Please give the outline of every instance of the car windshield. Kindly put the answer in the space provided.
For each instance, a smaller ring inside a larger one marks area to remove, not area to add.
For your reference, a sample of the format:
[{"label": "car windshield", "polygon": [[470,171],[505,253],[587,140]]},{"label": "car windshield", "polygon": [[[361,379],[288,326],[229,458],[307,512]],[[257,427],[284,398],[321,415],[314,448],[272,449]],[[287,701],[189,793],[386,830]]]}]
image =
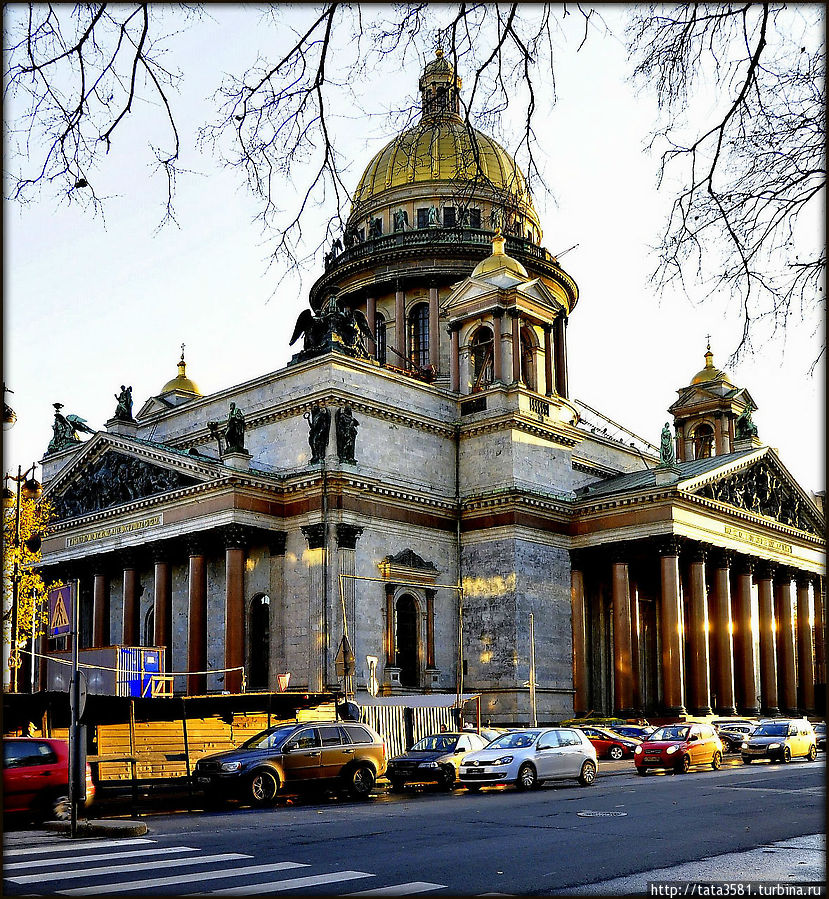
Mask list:
[{"label": "car windshield", "polygon": [[489,744],[488,749],[506,749],[525,748],[532,745],[539,735],[540,731],[526,731],[506,734],[498,738]]},{"label": "car windshield", "polygon": [[269,749],[278,748],[296,728],[294,724],[277,728],[272,730],[261,732],[248,739],[240,748],[253,750],[260,749]]},{"label": "car windshield", "polygon": [[687,739],[690,728],[673,726],[660,728],[650,735],[649,741],[678,741]]},{"label": "car windshield", "polygon": [[826,724],[819,724],[821,723],[814,725],[814,730],[816,734],[819,733],[825,733],[826,731]]},{"label": "car windshield", "polygon": [[455,747],[459,738],[455,735],[443,734],[426,736],[414,744],[411,751],[415,752],[426,751],[438,751],[451,752]]},{"label": "car windshield", "polygon": [[765,725],[760,725],[754,733],[753,736],[786,736],[788,733],[788,724],[763,724]]}]

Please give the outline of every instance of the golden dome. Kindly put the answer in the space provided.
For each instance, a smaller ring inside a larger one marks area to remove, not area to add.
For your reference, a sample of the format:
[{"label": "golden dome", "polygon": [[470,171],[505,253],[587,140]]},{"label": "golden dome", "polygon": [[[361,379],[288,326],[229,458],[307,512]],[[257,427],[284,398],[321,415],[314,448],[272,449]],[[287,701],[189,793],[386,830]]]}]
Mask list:
[{"label": "golden dome", "polygon": [[498,227],[492,240],[493,254],[478,263],[472,273],[472,277],[483,277],[494,274],[509,273],[523,280],[529,280],[528,272],[522,264],[504,252],[505,240]]},{"label": "golden dome", "polygon": [[[510,193],[518,202],[531,208],[531,202],[524,177],[511,157],[497,142],[475,129],[469,130],[459,116],[451,115],[444,118],[430,118],[403,132],[373,157],[366,168],[354,195],[354,207],[374,198],[385,190],[409,184],[440,181],[456,183],[459,188],[475,185],[490,186],[498,191]],[[476,165],[476,148],[479,162]]]},{"label": "golden dome", "polygon": [[729,375],[723,370],[716,368],[713,364],[713,355],[711,352],[709,343],[705,356],[705,367],[696,374],[695,374],[690,383],[693,385],[705,384],[710,382],[721,381],[731,384]]},{"label": "golden dome", "polygon": [[178,373],[176,377],[168,381],[161,390],[160,395],[170,392],[189,393],[195,396],[201,396],[201,392],[196,384],[186,376],[186,365],[184,357],[184,345],[182,345],[182,350],[181,357],[178,363]]}]

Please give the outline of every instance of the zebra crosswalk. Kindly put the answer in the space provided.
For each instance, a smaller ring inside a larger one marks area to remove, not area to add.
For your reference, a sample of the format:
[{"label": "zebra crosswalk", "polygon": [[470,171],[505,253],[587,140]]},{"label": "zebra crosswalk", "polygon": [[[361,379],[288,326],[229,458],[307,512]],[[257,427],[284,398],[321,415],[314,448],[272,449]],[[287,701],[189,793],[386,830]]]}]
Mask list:
[{"label": "zebra crosswalk", "polygon": [[[448,885],[423,881],[389,883],[381,873],[358,870],[331,870],[331,866],[286,860],[259,864],[252,855],[239,852],[215,853],[184,845],[159,846],[157,840],[148,838],[72,841],[55,840],[17,847],[5,846],[3,854],[4,894],[81,896],[123,893],[157,895],[254,895],[295,892],[307,894],[316,890],[326,895],[373,896],[399,896],[448,890]],[[362,880],[371,888],[351,892]]]}]

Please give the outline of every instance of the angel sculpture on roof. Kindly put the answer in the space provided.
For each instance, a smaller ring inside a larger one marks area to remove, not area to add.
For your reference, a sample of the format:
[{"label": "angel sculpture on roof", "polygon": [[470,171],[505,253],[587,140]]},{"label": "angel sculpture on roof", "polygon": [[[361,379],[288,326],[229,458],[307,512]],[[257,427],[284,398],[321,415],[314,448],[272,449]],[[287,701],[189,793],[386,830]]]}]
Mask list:
[{"label": "angel sculpture on roof", "polygon": [[330,296],[317,314],[309,308],[299,314],[289,345],[293,345],[302,334],[303,338],[303,354],[323,352],[334,348],[337,343],[352,355],[365,356],[371,355],[363,342],[365,337],[373,340],[373,334],[365,315],[360,311],[348,307],[342,308],[335,296]]},{"label": "angel sculpture on roof", "polygon": [[53,437],[47,448],[47,453],[57,452],[80,442],[79,432],[94,434],[94,430],[87,425],[86,420],[73,414],[65,416],[60,411],[63,407],[63,403],[52,403],[55,410],[55,417],[53,423]]}]

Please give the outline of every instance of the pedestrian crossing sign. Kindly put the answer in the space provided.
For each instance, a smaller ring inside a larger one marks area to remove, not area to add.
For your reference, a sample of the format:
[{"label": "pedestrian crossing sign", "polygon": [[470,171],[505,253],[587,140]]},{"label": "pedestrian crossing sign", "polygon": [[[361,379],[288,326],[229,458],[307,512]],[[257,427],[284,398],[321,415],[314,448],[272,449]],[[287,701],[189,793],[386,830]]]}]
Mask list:
[{"label": "pedestrian crossing sign", "polygon": [[71,613],[73,608],[74,594],[74,584],[68,584],[53,589],[48,593],[49,607],[49,636],[53,638],[66,635],[71,632]]}]

